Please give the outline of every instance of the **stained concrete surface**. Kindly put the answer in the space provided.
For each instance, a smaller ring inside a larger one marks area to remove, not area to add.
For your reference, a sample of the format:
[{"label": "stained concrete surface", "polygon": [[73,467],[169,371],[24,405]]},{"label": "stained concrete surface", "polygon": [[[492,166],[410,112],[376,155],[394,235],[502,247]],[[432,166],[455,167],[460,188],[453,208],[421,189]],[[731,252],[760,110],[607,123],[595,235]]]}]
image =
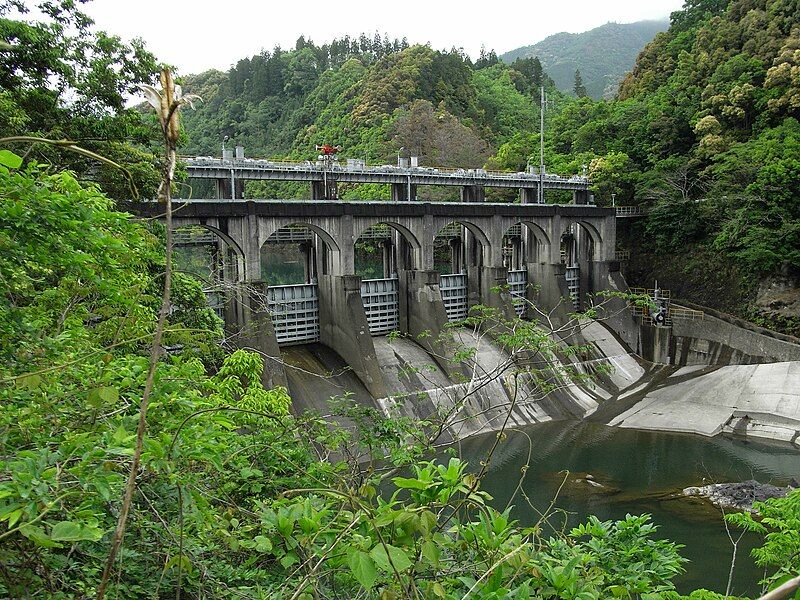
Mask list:
[{"label": "stained concrete surface", "polygon": [[762,437],[797,443],[800,436],[800,361],[767,364],[722,366],[718,368],[705,368],[687,367],[678,370],[654,389],[647,393],[643,399],[611,420],[609,424],[623,427],[667,431],[687,432],[710,436],[726,431],[754,437]]}]

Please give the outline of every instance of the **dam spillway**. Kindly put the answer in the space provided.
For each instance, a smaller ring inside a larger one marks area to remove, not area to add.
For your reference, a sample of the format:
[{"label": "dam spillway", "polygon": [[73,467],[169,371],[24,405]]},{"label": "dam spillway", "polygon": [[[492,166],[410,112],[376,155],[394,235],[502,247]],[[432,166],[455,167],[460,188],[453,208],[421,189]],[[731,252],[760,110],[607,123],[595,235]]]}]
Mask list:
[{"label": "dam spillway", "polygon": [[[517,427],[554,419],[585,418],[626,427],[669,429],[711,435],[725,430],[795,442],[800,438],[799,378],[800,344],[707,315],[699,320],[656,322],[648,314],[632,312],[616,295],[629,292],[614,257],[615,223],[612,211],[592,206],[402,202],[295,202],[236,201],[187,202],[174,223],[176,227],[201,227],[217,236],[218,271],[225,281],[225,301],[220,310],[237,345],[257,349],[267,358],[264,385],[287,385],[298,411],[310,408],[327,415],[329,397],[342,397],[385,414],[421,420],[446,418],[446,435],[457,440],[507,426]],[[484,334],[500,322],[511,328],[517,316],[537,322],[562,349],[552,349],[538,358],[551,377],[546,386],[525,371],[519,357],[511,357],[494,336]],[[291,256],[299,281],[281,282],[263,268],[277,248],[288,242],[300,250]],[[469,330],[452,326],[472,309],[495,311],[483,326]],[[140,202],[132,209],[147,216],[159,207]],[[451,360],[465,349],[475,354],[466,361]],[[781,367],[737,367],[762,363],[788,363]],[[358,260],[362,251],[372,252],[370,265]],[[594,320],[575,316],[580,310],[591,310]],[[714,391],[693,403],[702,390],[710,385]],[[444,335],[451,338],[450,345],[438,342]],[[768,381],[780,373],[779,383]]]}]

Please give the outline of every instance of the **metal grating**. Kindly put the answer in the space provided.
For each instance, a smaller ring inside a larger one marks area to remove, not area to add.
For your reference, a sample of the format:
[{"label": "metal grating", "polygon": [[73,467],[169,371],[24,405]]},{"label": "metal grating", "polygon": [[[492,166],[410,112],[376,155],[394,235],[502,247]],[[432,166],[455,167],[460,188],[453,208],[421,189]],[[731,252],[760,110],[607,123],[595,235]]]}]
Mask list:
[{"label": "metal grating", "polygon": [[631,250],[615,250],[615,254],[614,259],[618,261],[626,261],[630,259],[631,255]]},{"label": "metal grating", "polygon": [[452,322],[460,321],[466,318],[468,313],[467,282],[467,274],[451,274],[449,275],[441,275],[440,282],[440,287],[442,298],[449,321]]},{"label": "metal grating", "polygon": [[505,237],[522,237],[522,227],[521,223],[517,223],[509,228],[506,232]]},{"label": "metal grating", "polygon": [[319,341],[319,312],[318,289],[316,284],[303,284],[268,287],[268,306],[279,345],[300,344]]},{"label": "metal grating", "polygon": [[288,226],[279,229],[270,235],[266,243],[302,243],[312,241],[313,235],[311,230],[304,226]]},{"label": "metal grating", "polygon": [[374,336],[385,335],[399,328],[399,297],[398,293],[399,283],[397,277],[388,279],[370,279],[361,281],[361,296],[370,332]]},{"label": "metal grating", "polygon": [[568,287],[574,310],[579,310],[580,304],[580,266],[567,266],[565,275],[566,281]]},{"label": "metal grating", "polygon": [[367,229],[359,236],[359,240],[364,239],[392,239],[392,229],[390,226],[382,224],[377,224]]},{"label": "metal grating", "polygon": [[437,238],[447,239],[452,238],[460,238],[462,235],[462,225],[457,222],[451,222],[442,228],[436,235]]},{"label": "metal grating", "polygon": [[527,276],[527,270],[508,270],[508,278],[509,290],[514,308],[518,317],[523,317],[526,311],[527,305],[526,298]]}]

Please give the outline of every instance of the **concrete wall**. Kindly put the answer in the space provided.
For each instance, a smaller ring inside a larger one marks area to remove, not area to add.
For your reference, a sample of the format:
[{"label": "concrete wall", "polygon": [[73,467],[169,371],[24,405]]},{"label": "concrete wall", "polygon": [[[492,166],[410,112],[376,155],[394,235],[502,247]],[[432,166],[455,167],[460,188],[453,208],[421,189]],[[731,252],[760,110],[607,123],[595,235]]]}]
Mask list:
[{"label": "concrete wall", "polygon": [[334,275],[321,275],[318,279],[320,335],[320,342],[334,350],[349,365],[370,393],[376,398],[387,396],[386,388],[376,355],[363,306],[360,291],[361,278],[353,275],[338,276]]},{"label": "concrete wall", "polygon": [[800,345],[745,328],[709,314],[705,314],[703,320],[687,321],[676,320],[673,325],[670,353],[675,364],[686,365],[709,364],[745,364],[790,361],[800,360]]},{"label": "concrete wall", "polygon": [[[800,344],[793,343],[788,337],[773,333],[724,315],[715,316],[702,306],[690,305],[695,310],[705,311],[704,318],[693,320],[675,320],[672,327],[656,327],[641,324],[631,316],[622,300],[609,301],[600,316],[632,350],[647,360],[655,363],[683,365],[723,365],[764,363],[800,360]],[[623,292],[628,292],[628,287],[619,270],[613,269],[608,273],[608,289]],[[681,304],[673,302],[673,307]]]},{"label": "concrete wall", "polygon": [[463,369],[450,360],[456,350],[451,333],[445,328],[449,322],[442,299],[440,288],[440,274],[436,271],[409,270],[399,272],[399,303],[400,331],[408,336],[429,353],[436,363],[448,377],[454,377],[457,373],[464,375]]},{"label": "concrete wall", "polygon": [[242,306],[241,316],[242,320],[238,323],[238,333],[233,338],[238,348],[251,350],[259,353],[264,361],[264,368],[262,374],[262,384],[268,389],[279,386],[288,387],[288,381],[284,370],[280,351],[271,317],[263,304],[267,291],[267,285],[262,282],[251,282],[245,288],[246,300]]}]

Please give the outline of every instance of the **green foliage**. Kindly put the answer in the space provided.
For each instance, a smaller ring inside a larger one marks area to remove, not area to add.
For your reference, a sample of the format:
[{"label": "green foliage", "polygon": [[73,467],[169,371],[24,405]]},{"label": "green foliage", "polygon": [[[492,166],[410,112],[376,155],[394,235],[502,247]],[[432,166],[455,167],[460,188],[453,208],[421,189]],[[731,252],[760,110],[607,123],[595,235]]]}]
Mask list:
[{"label": "green foliage", "polygon": [[[218,598],[269,597],[297,590],[323,597],[419,593],[455,599],[469,593],[482,597],[596,598],[669,588],[668,570],[678,571],[680,562],[671,544],[650,541],[646,517],[616,525],[591,523],[592,531],[545,540],[490,507],[491,498],[465,463],[453,458],[447,465],[422,461],[431,424],[383,416],[344,397],[337,411],[356,427],[330,432],[324,422],[309,416],[291,417],[287,391],[262,387],[262,357],[240,350],[224,358],[213,373],[197,357],[220,330],[199,307],[203,292],[191,277],[179,273],[174,280],[174,305],[168,335],[181,336],[181,348],[163,356],[157,365],[134,507],[110,591],[126,598],[208,594]],[[119,500],[134,447],[139,405],[148,369],[147,343],[153,330],[162,260],[157,238],[141,224],[120,213],[93,187],[82,187],[69,173],[50,175],[31,165],[26,171],[0,170],[3,205],[0,239],[18,242],[0,257],[5,309],[3,345],[23,350],[1,364],[0,467],[8,475],[0,480],[0,595],[79,599],[93,594],[117,516]],[[362,449],[404,471],[392,475],[393,489],[377,494],[388,482],[357,459]],[[519,330],[504,341],[515,348],[540,348],[545,333]],[[351,464],[319,460],[318,452],[338,451],[354,458]],[[636,571],[638,577],[630,586],[620,579]],[[470,361],[475,352],[464,348],[461,360]],[[497,319],[488,314],[470,319]]]},{"label": "green foliage", "polygon": [[[138,39],[126,44],[116,36],[92,29],[93,21],[70,0],[25,3],[13,1],[0,4],[0,40],[9,44],[0,63],[0,137],[23,134],[78,141],[82,146],[120,163],[129,170],[141,196],[153,197],[158,181],[158,163],[149,144],[159,138],[157,126],[134,109],[125,107],[126,99],[137,92],[137,83],[151,83],[157,67],[155,58]],[[30,156],[36,160],[56,164],[93,177],[114,197],[126,198],[131,195],[127,185],[120,185],[119,172],[111,172],[84,157],[38,144]],[[30,8],[39,13],[39,20],[25,19]]]},{"label": "green foliage", "polygon": [[[595,553],[594,558],[598,565],[610,571],[607,577],[610,588],[615,597],[626,596],[617,592],[620,588],[630,595],[637,594],[656,593],[672,589],[671,579],[683,571],[677,550],[681,547],[662,540],[649,539],[658,528],[649,522],[649,515],[632,516],[628,514],[623,521],[611,522],[601,522],[595,517],[590,517],[588,523],[574,528],[569,535],[578,540],[589,539],[580,542],[583,548]],[[635,557],[635,562],[630,561]]]},{"label": "green foliage", "polygon": [[664,600],[748,600],[745,598],[741,598],[732,596],[728,596],[703,589],[693,591],[687,596],[680,595],[675,592],[670,592],[663,595]]},{"label": "green foliage", "polygon": [[794,489],[786,497],[770,499],[764,502],[756,502],[753,507],[757,514],[757,517],[749,513],[732,513],[725,516],[728,522],[751,531],[764,535],[764,544],[751,552],[758,566],[778,568],[775,572],[765,579],[763,583],[775,587],[784,581],[800,575],[800,490]]}]

